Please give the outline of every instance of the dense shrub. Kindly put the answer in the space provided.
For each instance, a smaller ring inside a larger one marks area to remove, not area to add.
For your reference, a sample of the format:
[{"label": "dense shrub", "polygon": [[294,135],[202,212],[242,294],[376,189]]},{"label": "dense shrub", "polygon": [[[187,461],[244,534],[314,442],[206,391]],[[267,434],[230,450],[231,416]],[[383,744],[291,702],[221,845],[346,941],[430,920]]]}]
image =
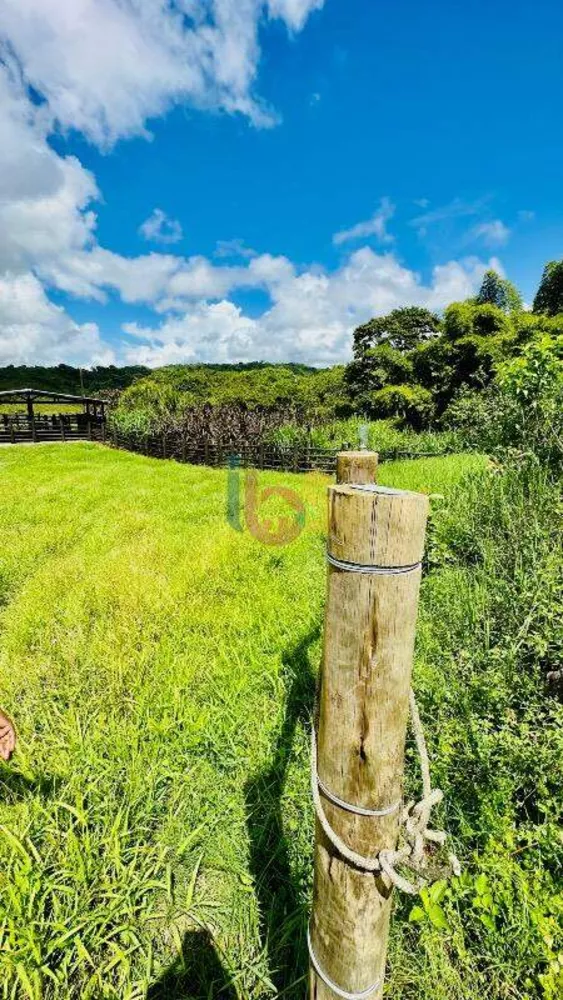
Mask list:
[{"label": "dense shrub", "polygon": [[535,460],[557,470],[563,462],[563,368],[561,361],[563,350],[563,337],[555,338],[545,336],[529,343],[518,356],[498,365],[495,381],[484,391],[480,392],[463,387],[454,398],[442,416],[441,424],[446,430],[460,430],[466,443],[504,459],[508,456],[532,456]]},{"label": "dense shrub", "polygon": [[[526,1000],[558,1000],[563,990],[560,872],[563,856],[558,824],[561,802],[559,774],[563,751],[563,711],[551,682],[563,657],[563,607],[559,585],[561,567],[559,490],[546,470],[531,462],[518,462],[467,477],[447,500],[434,500],[429,537],[429,570],[423,583],[415,683],[427,727],[435,780],[446,794],[449,830],[456,835],[465,868],[461,877],[414,905],[400,899],[401,908],[419,930],[417,938],[405,928],[398,943],[391,943],[399,964],[407,949],[422,948],[426,961],[432,956],[436,977],[457,997],[517,997]],[[413,996],[431,996],[432,975],[423,982],[413,976]]]},{"label": "dense shrub", "polygon": [[386,417],[397,415],[406,423],[415,429],[422,429],[430,424],[435,414],[435,407],[432,395],[430,391],[420,386],[402,385],[389,385],[371,394],[371,407],[373,414],[377,417]]}]

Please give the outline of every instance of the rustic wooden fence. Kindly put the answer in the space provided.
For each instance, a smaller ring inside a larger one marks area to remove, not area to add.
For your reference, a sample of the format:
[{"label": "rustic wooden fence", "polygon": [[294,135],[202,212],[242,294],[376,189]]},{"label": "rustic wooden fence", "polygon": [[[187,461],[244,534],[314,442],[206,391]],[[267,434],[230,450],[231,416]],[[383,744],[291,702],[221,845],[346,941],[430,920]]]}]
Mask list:
[{"label": "rustic wooden fence", "polygon": [[[236,455],[239,466],[266,470],[298,472],[318,471],[333,474],[336,468],[336,456],[342,449],[324,449],[301,443],[296,445],[275,445],[256,442],[231,442],[193,441],[178,434],[126,435],[111,428],[107,436],[107,442],[117,448],[156,458],[173,459],[178,462],[215,467],[227,467]],[[398,450],[387,450],[379,453],[379,461],[435,456],[435,453]]]},{"label": "rustic wooden fence", "polygon": [[30,418],[25,414],[0,414],[0,444],[63,442],[82,440],[106,441],[106,424],[102,417],[80,413],[50,415],[38,414]]}]

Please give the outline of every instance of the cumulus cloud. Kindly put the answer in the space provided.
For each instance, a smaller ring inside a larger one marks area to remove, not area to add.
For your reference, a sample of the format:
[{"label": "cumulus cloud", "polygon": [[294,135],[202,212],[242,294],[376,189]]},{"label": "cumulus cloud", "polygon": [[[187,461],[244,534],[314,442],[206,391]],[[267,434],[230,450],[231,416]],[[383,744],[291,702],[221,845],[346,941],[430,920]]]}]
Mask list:
[{"label": "cumulus cloud", "polygon": [[[82,356],[88,344],[92,360],[101,356],[96,327],[77,325],[46,297],[45,288],[51,285],[70,294],[104,301],[107,289],[115,289],[125,302],[159,302],[162,309],[166,296],[219,296],[227,293],[233,276],[213,273],[213,266],[155,253],[129,260],[98,245],[93,204],[99,196],[94,177],[74,158],[58,154],[48,142],[54,132],[76,130],[102,148],[109,148],[119,139],[137,134],[148,135],[145,122],[177,103],[246,115],[257,127],[274,125],[277,116],[253,92],[260,55],[259,26],[264,17],[281,19],[292,33],[302,29],[310,12],[323,6],[323,0],[45,0],[0,0],[0,279],[3,283],[4,319],[0,319],[0,351],[7,345],[6,358],[27,357],[33,343],[42,358],[63,356],[61,338],[68,337],[67,360]],[[147,237],[170,244],[180,236],[179,225],[157,210],[142,228]],[[21,302],[28,297],[25,323],[6,320],[7,300]],[[167,285],[178,270],[185,271],[177,290]],[[14,336],[22,337],[17,351]],[[35,326],[30,311],[37,310]]]},{"label": "cumulus cloud", "polygon": [[353,330],[358,324],[401,305],[418,304],[437,310],[453,299],[463,299],[475,293],[487,267],[498,266],[497,260],[485,262],[472,258],[435,267],[430,281],[426,285],[417,273],[403,266],[393,254],[376,254],[368,246],[358,250],[335,272],[327,272],[319,268],[298,272],[288,259],[264,255],[250,262],[245,275],[237,274],[237,287],[253,284],[268,289],[272,305],[259,317],[249,317],[234,303],[224,299],[217,302],[197,301],[166,317],[155,328],[126,324],[124,332],[142,343],[130,345],[125,352],[126,361],[156,366],[166,363],[195,360],[245,361],[258,359],[280,361],[289,359],[319,365],[331,364],[349,359]]},{"label": "cumulus cloud", "polygon": [[154,252],[149,254],[128,258],[96,245],[90,249],[61,255],[42,266],[39,273],[49,284],[76,297],[91,298],[101,302],[106,301],[106,290],[110,289],[118,292],[123,301],[129,303],[155,303],[163,296],[169,286],[170,279],[182,264],[182,259],[168,254]]},{"label": "cumulus cloud", "polygon": [[275,124],[276,116],[252,92],[260,55],[258,28],[264,10],[269,17],[282,19],[291,31],[301,31],[311,11],[322,7],[323,0],[225,0],[59,0],[0,0],[0,33],[19,62],[27,82],[45,98],[50,114],[64,128],[78,130],[100,146],[112,145],[119,137],[146,133],[146,119],[164,114],[174,103],[187,102],[199,108],[213,108],[245,114],[258,126]]},{"label": "cumulus cloud", "polygon": [[[143,132],[146,119],[181,99],[197,106],[243,112],[259,125],[272,120],[251,91],[259,57],[258,24],[262,14],[282,19],[291,31],[301,30],[309,13],[323,5],[317,0],[93,0],[0,0],[0,45],[5,41],[0,69],[0,362],[108,363],[116,359],[94,323],[78,324],[62,307],[49,300],[45,289],[52,286],[70,295],[104,302],[109,292],[116,292],[124,303],[147,304],[163,317],[153,325],[124,324],[123,358],[156,365],[172,361],[209,360],[293,359],[325,365],[348,358],[355,325],[402,304],[422,304],[434,309],[475,292],[487,264],[474,258],[437,266],[427,283],[390,253],[377,253],[365,246],[354,251],[332,273],[314,265],[299,269],[287,257],[252,251],[238,241],[218,244],[214,262],[203,256],[183,257],[159,251],[128,258],[98,245],[94,204],[100,196],[94,178],[75,158],[57,154],[48,141],[54,128],[76,129],[103,147],[120,137]],[[372,218],[334,235],[336,245],[375,236],[382,244],[391,241],[386,227],[395,207],[385,198]],[[158,208],[142,227],[145,237],[171,243],[180,234],[179,225]],[[267,294],[270,303],[260,317],[250,316],[229,298],[245,289],[258,289]]]},{"label": "cumulus cloud", "polygon": [[393,238],[387,231],[387,224],[394,214],[395,207],[388,197],[383,197],[378,209],[370,219],[356,224],[350,228],[333,234],[333,243],[338,246],[348,242],[355,241],[375,236],[379,242],[386,243],[392,242]]},{"label": "cumulus cloud", "polygon": [[181,241],[183,234],[182,227],[179,221],[172,219],[161,209],[155,208],[149,217],[143,222],[139,228],[139,232],[146,240],[163,244],[173,244]]},{"label": "cumulus cloud", "polygon": [[68,315],[62,307],[54,305],[47,297],[41,284],[32,274],[8,274],[0,277],[0,364],[40,364],[53,365],[63,363],[79,365],[110,364],[115,363],[115,353],[101,341],[97,325],[93,323],[77,324]]},{"label": "cumulus cloud", "polygon": [[0,63],[0,270],[27,269],[38,261],[85,246],[91,239],[95,223],[94,215],[85,209],[97,195],[95,179],[74,157],[61,157],[48,146],[43,111],[30,103],[17,75]]},{"label": "cumulus cloud", "polygon": [[474,227],[471,233],[474,239],[480,239],[489,247],[501,246],[507,243],[511,233],[510,228],[504,223],[498,219],[493,221],[484,222]]}]

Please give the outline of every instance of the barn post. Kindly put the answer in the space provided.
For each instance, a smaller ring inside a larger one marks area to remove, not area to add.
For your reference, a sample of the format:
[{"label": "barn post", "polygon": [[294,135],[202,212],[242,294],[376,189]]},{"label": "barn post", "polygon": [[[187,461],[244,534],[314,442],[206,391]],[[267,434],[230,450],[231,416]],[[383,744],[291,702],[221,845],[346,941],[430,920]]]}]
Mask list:
[{"label": "barn post", "polygon": [[[417,607],[428,505],[424,495],[379,487],[370,482],[329,487],[328,588],[325,617],[324,653],[320,682],[314,782],[317,804],[313,909],[309,933],[310,966],[310,995],[313,1000],[330,1000],[344,996],[378,1000],[382,997],[393,885],[382,871],[368,871],[345,857],[334,843],[338,840],[361,858],[377,858],[381,851],[396,849],[401,814],[404,755]],[[372,459],[358,473],[365,477],[374,471]]]}]

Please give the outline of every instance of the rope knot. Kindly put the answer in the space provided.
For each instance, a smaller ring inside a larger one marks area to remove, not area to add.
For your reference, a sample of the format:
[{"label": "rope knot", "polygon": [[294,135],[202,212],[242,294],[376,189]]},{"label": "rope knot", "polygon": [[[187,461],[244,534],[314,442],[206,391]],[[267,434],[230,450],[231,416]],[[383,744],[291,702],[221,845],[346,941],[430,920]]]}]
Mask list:
[{"label": "rope knot", "polygon": [[[411,688],[409,697],[412,724],[420,760],[423,786],[423,797],[417,802],[411,801],[404,807],[401,822],[401,842],[396,850],[382,850],[375,858],[366,858],[349,848],[330,826],[322,805],[318,772],[315,730],[313,725],[312,732],[312,792],[316,813],[322,828],[329,840],[340,854],[353,865],[367,872],[383,872],[395,887],[408,894],[415,895],[429,882],[452,874],[459,875],[461,870],[458,859],[452,853],[448,857],[448,864],[439,868],[431,864],[433,851],[431,845],[443,846],[447,839],[446,832],[428,827],[433,808],[443,800],[443,792],[437,788],[432,790],[427,746],[414,694]],[[416,875],[416,880],[410,880],[398,871],[401,866]],[[343,808],[358,809],[338,800]]]}]

